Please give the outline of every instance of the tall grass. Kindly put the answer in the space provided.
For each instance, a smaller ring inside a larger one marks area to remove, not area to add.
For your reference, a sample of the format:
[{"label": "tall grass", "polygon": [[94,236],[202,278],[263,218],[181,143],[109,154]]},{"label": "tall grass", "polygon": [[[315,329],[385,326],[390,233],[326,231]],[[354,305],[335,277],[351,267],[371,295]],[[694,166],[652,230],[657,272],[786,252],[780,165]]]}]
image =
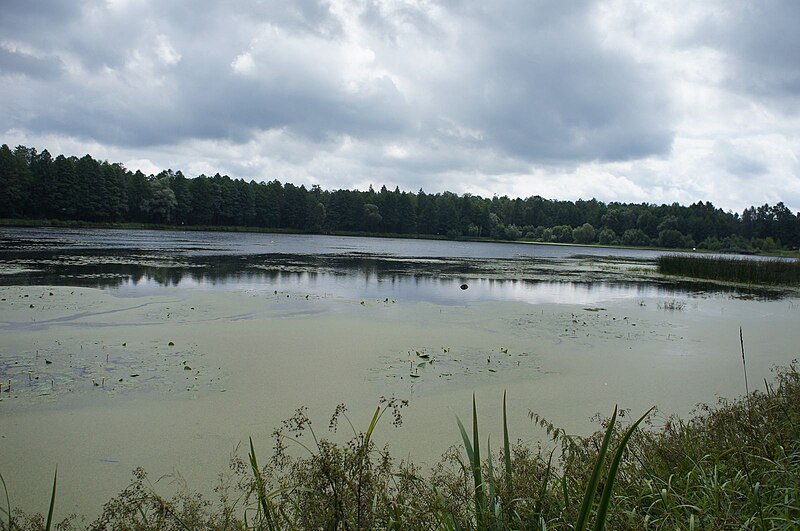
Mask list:
[{"label": "tall grass", "polygon": [[[220,500],[212,502],[186,489],[168,500],[159,496],[143,471],[137,469],[133,483],[104,506],[102,515],[87,526],[61,521],[59,529],[213,530],[282,529],[504,530],[509,529],[565,530],[718,529],[799,529],[800,520],[800,376],[795,363],[777,372],[775,382],[736,400],[700,407],[690,419],[657,418],[649,412],[630,424],[618,410],[590,437],[571,436],[536,414],[530,415],[550,436],[552,448],[511,443],[504,396],[502,450],[494,455],[489,438],[483,447],[474,397],[471,430],[456,420],[462,444],[451,448],[431,470],[424,470],[410,462],[394,462],[387,448],[376,448],[372,435],[383,415],[390,410],[400,422],[398,402],[386,401],[378,408],[364,432],[354,428],[343,406],[336,407],[329,429],[334,430],[344,420],[353,434],[346,443],[334,443],[319,435],[302,408],[275,431],[275,453],[264,465],[257,460],[252,440],[247,459],[235,458],[231,463],[232,475],[215,488]],[[43,530],[46,524],[42,515],[27,516],[13,510],[9,501],[0,511],[0,529]],[[287,451],[294,444],[301,455]]]},{"label": "tall grass", "polygon": [[658,266],[658,272],[664,274],[756,285],[774,285],[793,286],[800,285],[800,260],[778,259],[755,259],[683,254],[660,255],[657,262]]}]

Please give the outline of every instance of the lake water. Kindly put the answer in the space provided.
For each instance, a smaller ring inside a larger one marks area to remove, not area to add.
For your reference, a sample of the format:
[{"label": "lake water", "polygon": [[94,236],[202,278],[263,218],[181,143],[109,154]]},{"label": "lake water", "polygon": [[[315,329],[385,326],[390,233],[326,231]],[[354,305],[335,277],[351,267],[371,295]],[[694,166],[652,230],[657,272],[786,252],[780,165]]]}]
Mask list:
[{"label": "lake water", "polygon": [[[492,300],[564,303],[587,303],[598,300],[721,291],[718,286],[653,277],[654,261],[663,251],[558,245],[515,244],[272,234],[106,230],[0,229],[0,285],[73,285],[108,289],[124,295],[151,294],[163,288],[182,289],[273,290],[278,289],[304,290],[356,298],[385,298],[451,304]],[[468,290],[455,290],[466,283]]]},{"label": "lake water", "polygon": [[471,395],[475,392],[486,433],[499,431],[501,396],[508,390],[512,437],[533,443],[543,437],[527,417],[532,409],[573,433],[587,433],[596,427],[590,419],[596,413],[609,414],[617,402],[637,413],[657,404],[663,416],[689,413],[695,404],[744,392],[738,331],[744,330],[750,383],[770,379],[772,366],[787,364],[798,355],[800,303],[796,293],[738,289],[702,282],[677,281],[655,273],[658,251],[553,245],[509,244],[272,234],[0,228],[0,471],[10,485],[13,503],[29,510],[46,508],[54,465],[59,465],[60,511],[94,514],[105,500],[125,486],[132,468],[142,465],[154,475],[179,474],[194,488],[208,493],[237,445],[252,435],[261,455],[269,456],[271,430],[304,404],[323,433],[336,403],[347,402],[355,426],[365,427],[381,395],[408,400],[403,427],[380,426],[376,440],[391,443],[396,455],[429,464],[459,438],[454,418],[470,416]]}]

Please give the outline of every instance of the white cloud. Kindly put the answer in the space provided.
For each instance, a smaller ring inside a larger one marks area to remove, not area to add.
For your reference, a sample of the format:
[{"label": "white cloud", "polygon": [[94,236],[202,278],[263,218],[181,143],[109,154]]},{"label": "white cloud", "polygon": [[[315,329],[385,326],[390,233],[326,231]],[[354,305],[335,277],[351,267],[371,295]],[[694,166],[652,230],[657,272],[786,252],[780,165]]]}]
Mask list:
[{"label": "white cloud", "polygon": [[163,35],[158,35],[156,38],[156,54],[163,64],[170,66],[177,64],[181,58],[181,54],[177,52],[170,42],[167,36]]},{"label": "white cloud", "polygon": [[252,56],[248,51],[239,55],[235,58],[231,64],[231,66],[235,72],[239,74],[246,75],[251,74],[255,68],[255,64]]}]

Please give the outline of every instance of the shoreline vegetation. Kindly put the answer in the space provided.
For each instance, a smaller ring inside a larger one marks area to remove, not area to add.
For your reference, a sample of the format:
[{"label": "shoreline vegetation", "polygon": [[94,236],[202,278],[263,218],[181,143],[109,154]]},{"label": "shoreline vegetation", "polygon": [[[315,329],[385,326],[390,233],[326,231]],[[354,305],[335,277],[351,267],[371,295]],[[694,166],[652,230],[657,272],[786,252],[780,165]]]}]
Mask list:
[{"label": "shoreline vegetation", "polygon": [[[134,469],[132,483],[104,505],[100,516],[89,524],[73,514],[55,525],[52,517],[53,503],[58,506],[56,479],[48,517],[14,511],[8,497],[0,507],[0,530],[87,529],[185,530],[302,529],[464,529],[487,530],[524,529],[622,529],[796,529],[800,518],[800,374],[795,362],[776,371],[775,383],[764,382],[764,388],[730,401],[722,399],[714,406],[700,405],[691,419],[661,418],[649,411],[633,422],[629,411],[621,410],[602,422],[602,428],[586,438],[568,434],[532,411],[528,417],[544,430],[550,443],[536,446],[519,442],[511,446],[504,399],[502,407],[504,430],[501,452],[492,452],[490,439],[482,438],[473,398],[471,431],[457,418],[463,446],[453,446],[431,470],[392,457],[389,447],[378,447],[371,439],[386,412],[397,426],[402,422],[403,401],[383,399],[365,431],[358,431],[348,418],[345,405],[336,406],[327,429],[352,433],[347,443],[333,442],[311,423],[304,407],[275,430],[273,456],[260,465],[251,439],[246,458],[232,457],[229,476],[222,478],[214,490],[217,500],[210,500],[184,486],[168,498],[157,493],[165,488],[151,482],[143,468]],[[7,495],[13,496],[13,485],[2,483]]]},{"label": "shoreline vegetation", "polygon": [[[296,229],[239,226],[189,225],[177,225],[146,223],[114,222],[96,222],[75,220],[39,219],[0,219],[0,227],[17,228],[49,228],[135,230],[206,232],[217,232],[267,234],[291,234],[298,235],[315,234],[332,236],[432,240],[449,240],[447,236],[426,234],[407,234],[358,231],[332,231],[321,233],[310,233],[304,230]],[[605,248],[609,248],[674,251],[676,255],[699,251],[710,252],[706,249],[677,249],[668,247],[625,245],[621,243],[613,244],[587,243],[569,243],[551,242],[521,239],[517,240],[499,239],[488,237],[475,237],[461,236],[456,240],[483,243],[506,243]],[[732,249],[716,251],[723,255],[730,253],[761,256],[769,256],[800,259],[800,250],[773,249],[769,250],[751,250]]]},{"label": "shoreline vegetation", "polygon": [[571,201],[550,200],[535,195],[527,198],[492,197],[484,198],[470,194],[410,192],[382,187],[378,190],[324,190],[316,184],[308,188],[278,181],[233,179],[226,175],[186,177],[179,171],[165,170],[154,176],[128,170],[121,164],[95,160],[90,155],[69,157],[22,146],[12,149],[4,143],[0,148],[0,217],[6,224],[33,225],[49,223],[55,226],[115,226],[123,228],[153,228],[255,231],[417,238],[486,240],[678,249],[698,249],[707,251],[749,253],[796,252],[800,247],[800,213],[794,213],[782,203],[747,208],[741,213],[726,212],[707,201],[690,205],[604,202],[595,199]]}]

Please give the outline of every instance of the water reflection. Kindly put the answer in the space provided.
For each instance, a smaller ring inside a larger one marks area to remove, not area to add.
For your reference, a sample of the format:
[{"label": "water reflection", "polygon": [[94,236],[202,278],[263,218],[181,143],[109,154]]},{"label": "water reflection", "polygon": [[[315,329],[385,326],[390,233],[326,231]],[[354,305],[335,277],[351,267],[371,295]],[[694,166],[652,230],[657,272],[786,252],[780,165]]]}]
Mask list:
[{"label": "water reflection", "polygon": [[[647,261],[633,258],[601,257],[576,259],[519,257],[511,258],[486,258],[398,257],[352,253],[321,255],[307,254],[220,255],[179,257],[145,251],[104,250],[100,252],[47,253],[42,251],[17,254],[14,259],[0,258],[0,266],[5,266],[6,274],[0,276],[0,283],[7,285],[66,285],[111,289],[125,295],[142,295],[165,289],[291,291],[363,299],[421,301],[439,304],[463,304],[488,300],[548,303],[594,304],[606,300],[654,297],[676,297],[710,292],[738,296],[744,294],[741,290],[702,283],[683,283],[655,277]],[[748,296],[773,296],[777,294],[749,292]],[[469,286],[465,291],[460,286],[465,283]]]}]

